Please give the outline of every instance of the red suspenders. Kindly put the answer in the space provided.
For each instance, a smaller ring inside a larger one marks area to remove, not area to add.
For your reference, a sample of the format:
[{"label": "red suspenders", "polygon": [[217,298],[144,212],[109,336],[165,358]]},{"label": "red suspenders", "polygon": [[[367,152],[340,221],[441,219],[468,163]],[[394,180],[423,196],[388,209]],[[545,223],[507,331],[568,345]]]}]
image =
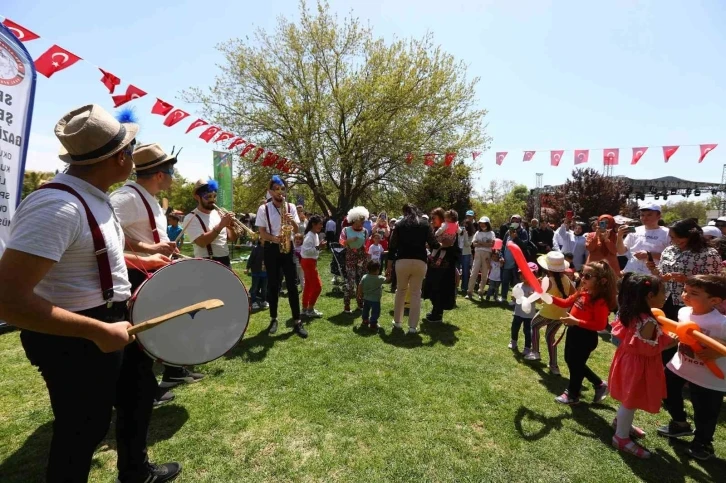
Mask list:
[{"label": "red suspenders", "polygon": [[[203,234],[207,232],[207,228],[205,224],[202,220],[198,213],[194,212],[195,215],[201,226],[203,230]],[[208,244],[206,247],[209,257],[212,258],[213,256],[213,252],[211,244]]]},{"label": "red suspenders", "polygon": [[131,185],[127,185],[138,193],[144,205],[147,212],[148,217],[154,243],[160,243],[160,238],[158,233],[158,229],[151,207],[139,189]]}]

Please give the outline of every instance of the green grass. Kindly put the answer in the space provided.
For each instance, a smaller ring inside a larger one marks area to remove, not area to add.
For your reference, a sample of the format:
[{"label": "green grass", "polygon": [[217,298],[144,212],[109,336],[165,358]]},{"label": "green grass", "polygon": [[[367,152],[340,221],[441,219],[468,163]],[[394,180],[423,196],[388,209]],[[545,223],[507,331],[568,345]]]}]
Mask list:
[{"label": "green grass", "polygon": [[[386,290],[383,301],[382,330],[377,334],[359,330],[359,317],[342,315],[342,299],[332,295],[327,257],[319,263],[325,285],[318,307],[326,316],[307,325],[311,337],[303,341],[284,327],[273,337],[266,336],[267,312],[253,314],[245,339],[225,357],[199,368],[208,378],[197,384],[175,389],[176,401],[155,410],[149,438],[151,456],[156,463],[176,459],[184,464],[183,482],[295,481],[517,481],[656,481],[726,481],[726,464],[721,460],[699,463],[686,459],[682,446],[669,446],[668,441],[655,435],[656,425],[668,422],[668,415],[638,412],[635,421],[649,432],[644,444],[655,453],[653,459],[643,462],[610,448],[611,422],[618,404],[609,398],[601,405],[582,404],[571,408],[555,404],[553,398],[565,389],[567,372],[560,350],[561,377],[549,376],[544,364],[528,364],[507,349],[511,311],[458,298],[458,308],[445,314],[446,324],[423,324],[421,335],[391,334],[392,295]],[[16,332],[0,335],[0,480],[4,483],[42,481],[52,417],[44,382],[25,357]],[[96,452],[90,481],[112,481],[115,476],[115,444],[111,433]],[[602,340],[591,361],[597,373],[605,377],[615,347]],[[716,434],[716,453],[726,458],[726,433],[721,423]],[[283,301],[280,312],[282,320],[289,316],[289,308]],[[594,393],[590,386],[582,396],[587,401]]]}]

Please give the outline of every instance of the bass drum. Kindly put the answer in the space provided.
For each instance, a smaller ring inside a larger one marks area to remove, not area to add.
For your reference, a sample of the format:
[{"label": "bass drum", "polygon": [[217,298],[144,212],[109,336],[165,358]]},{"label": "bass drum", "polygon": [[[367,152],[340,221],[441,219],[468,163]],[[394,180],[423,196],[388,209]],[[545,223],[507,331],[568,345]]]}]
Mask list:
[{"label": "bass drum", "polygon": [[211,310],[202,310],[194,314],[186,314],[175,318],[150,330],[137,334],[137,340],[143,349],[151,358],[166,365],[183,366],[207,363],[222,356],[235,346],[244,335],[250,318],[249,295],[243,283],[233,271],[218,262],[206,259],[185,259],[171,264],[153,273],[137,290],[129,303],[130,323],[135,324],[208,299],[221,299],[225,306]]}]

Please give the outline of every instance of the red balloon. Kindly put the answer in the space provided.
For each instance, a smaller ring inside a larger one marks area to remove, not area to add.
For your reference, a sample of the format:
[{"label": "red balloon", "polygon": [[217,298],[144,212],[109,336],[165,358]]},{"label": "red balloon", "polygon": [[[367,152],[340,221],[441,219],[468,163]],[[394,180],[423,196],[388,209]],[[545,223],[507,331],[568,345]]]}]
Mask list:
[{"label": "red balloon", "polygon": [[542,294],[543,292],[541,285],[535,274],[530,269],[521,248],[510,240],[507,243],[507,249],[510,250],[523,277],[536,293]]},{"label": "red balloon", "polygon": [[502,239],[498,238],[496,238],[494,242],[493,249],[496,250],[501,250],[503,245],[503,243]]}]

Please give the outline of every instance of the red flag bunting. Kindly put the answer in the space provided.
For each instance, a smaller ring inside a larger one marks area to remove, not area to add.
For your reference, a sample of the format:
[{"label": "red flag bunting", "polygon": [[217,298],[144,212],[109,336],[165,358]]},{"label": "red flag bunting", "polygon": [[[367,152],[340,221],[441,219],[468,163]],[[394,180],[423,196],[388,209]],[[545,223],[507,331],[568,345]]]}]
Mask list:
[{"label": "red flag bunting", "polygon": [[223,132],[219,134],[219,135],[215,140],[216,144],[217,143],[231,139],[235,137],[235,134],[230,132]]},{"label": "red flag bunting", "polygon": [[126,93],[123,95],[112,96],[112,100],[114,101],[114,107],[119,107],[124,104],[138,98],[144,97],[147,93],[133,85],[130,84],[127,88]]},{"label": "red flag bunting", "polygon": [[40,38],[38,35],[14,22],[7,18],[1,23],[4,25],[22,42],[26,42],[34,40]]},{"label": "red flag bunting", "polygon": [[268,151],[265,155],[261,164],[261,166],[266,167],[273,166],[279,157],[279,156],[274,153],[270,151]]},{"label": "red flag bunting", "polygon": [[424,164],[427,166],[434,166],[435,162],[435,153],[426,153],[424,157]]},{"label": "red flag bunting", "polygon": [[414,158],[414,157],[413,153],[408,153],[406,157],[406,163],[410,165],[412,162]]},{"label": "red flag bunting", "polygon": [[633,153],[632,159],[631,161],[631,165],[633,165],[637,164],[639,160],[643,157],[648,148],[646,147],[634,147],[633,149],[632,147]]},{"label": "red flag bunting", "polygon": [[285,166],[287,162],[287,159],[285,158],[280,158],[282,157],[275,155],[279,158],[275,166],[275,168],[282,171]]},{"label": "red flag bunting", "polygon": [[172,105],[158,98],[152,108],[151,113],[154,114],[165,116],[173,109]]},{"label": "red flag bunting", "polygon": [[711,151],[717,147],[717,144],[703,144],[701,145],[700,146],[700,154],[699,161],[697,162],[701,163],[704,159],[707,154]]},{"label": "red flag bunting", "polygon": [[472,153],[472,157],[474,161],[475,161],[478,156],[482,154],[481,153],[480,151],[473,151]]},{"label": "red flag bunting", "polygon": [[605,149],[603,152],[603,162],[605,166],[611,165],[613,166],[619,164],[619,148],[612,148],[610,149]]},{"label": "red flag bunting", "polygon": [[496,163],[497,165],[501,165],[505,158],[508,153],[509,152],[497,152],[496,155]]},{"label": "red flag bunting", "polygon": [[535,151],[525,151],[524,154],[523,158],[523,162],[526,162],[531,161],[535,153]]},{"label": "red flag bunting", "polygon": [[587,163],[589,158],[589,150],[575,150],[574,153],[574,164],[577,165]]},{"label": "red flag bunting", "polygon": [[180,109],[175,109],[167,116],[163,123],[166,127],[171,127],[188,117],[190,114]]},{"label": "red flag bunting", "polygon": [[208,143],[210,142],[213,137],[217,135],[221,128],[213,126],[206,129],[199,137],[199,138],[204,140]]},{"label": "red flag bunting", "polygon": [[291,169],[291,165],[290,161],[287,160],[287,158],[283,158],[283,165],[281,169],[282,171],[286,173],[290,173]]},{"label": "red flag bunting", "polygon": [[260,148],[257,148],[255,155],[253,159],[253,162],[257,162],[257,161],[262,154],[263,154],[265,150],[263,147],[258,147]]},{"label": "red flag bunting", "polygon": [[116,86],[120,85],[120,79],[116,76],[99,68],[99,69],[103,74],[101,81],[104,85],[108,89],[110,94],[113,94]]},{"label": "red flag bunting", "polygon": [[561,160],[564,150],[554,150],[552,151],[551,152],[551,166],[557,167],[559,164]]},{"label": "red flag bunting", "polygon": [[241,157],[245,156],[248,153],[257,146],[254,145],[256,144],[250,143],[248,143],[247,146],[245,146],[240,154]]},{"label": "red flag bunting", "polygon": [[40,73],[49,78],[55,73],[69,67],[82,58],[56,45],[54,45],[45,52],[37,59],[35,61],[36,70]]},{"label": "red flag bunting", "polygon": [[208,122],[205,121],[200,118],[199,118],[190,125],[187,129],[185,133],[186,134],[190,132],[192,130],[196,128],[201,126],[208,125]]},{"label": "red flag bunting", "polygon": [[663,146],[664,161],[667,163],[674,153],[678,150],[679,146]]},{"label": "red flag bunting", "polygon": [[448,167],[452,164],[456,156],[456,152],[450,152],[445,154],[444,165]]},{"label": "red flag bunting", "polygon": [[229,150],[231,150],[236,147],[247,142],[242,138],[239,137],[230,143],[230,145],[226,148]]}]

